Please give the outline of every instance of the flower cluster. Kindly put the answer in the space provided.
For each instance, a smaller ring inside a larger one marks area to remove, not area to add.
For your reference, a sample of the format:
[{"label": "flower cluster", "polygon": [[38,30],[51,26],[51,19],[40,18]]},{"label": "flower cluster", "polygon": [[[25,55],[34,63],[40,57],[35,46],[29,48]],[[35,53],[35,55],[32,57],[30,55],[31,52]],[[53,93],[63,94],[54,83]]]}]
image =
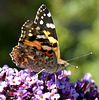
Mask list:
[{"label": "flower cluster", "polygon": [[81,100],[98,100],[99,98],[99,93],[95,84],[94,80],[91,80],[91,76],[92,77],[90,73],[85,74],[84,78],[80,80],[77,81],[76,84],[72,83],[70,83],[70,80],[68,76],[72,74],[71,73],[70,71],[63,70],[65,71],[60,71],[55,74],[51,74],[42,72],[41,78],[40,76],[38,79],[38,75],[27,69],[19,71],[18,70],[14,68],[15,69],[10,68],[6,65],[5,65],[1,68],[0,69],[0,100],[76,100],[74,99]]}]

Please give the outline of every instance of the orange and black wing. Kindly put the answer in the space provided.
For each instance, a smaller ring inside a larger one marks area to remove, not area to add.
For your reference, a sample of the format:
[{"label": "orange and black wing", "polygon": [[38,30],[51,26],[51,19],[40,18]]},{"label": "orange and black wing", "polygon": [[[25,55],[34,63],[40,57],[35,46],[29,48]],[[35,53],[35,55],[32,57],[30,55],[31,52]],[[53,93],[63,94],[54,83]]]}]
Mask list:
[{"label": "orange and black wing", "polygon": [[35,24],[37,24],[46,36],[51,44],[52,47],[55,53],[57,58],[59,59],[60,57],[60,52],[58,40],[55,28],[55,26],[52,19],[51,14],[47,8],[43,3],[39,9],[38,9],[36,17],[34,21]]}]

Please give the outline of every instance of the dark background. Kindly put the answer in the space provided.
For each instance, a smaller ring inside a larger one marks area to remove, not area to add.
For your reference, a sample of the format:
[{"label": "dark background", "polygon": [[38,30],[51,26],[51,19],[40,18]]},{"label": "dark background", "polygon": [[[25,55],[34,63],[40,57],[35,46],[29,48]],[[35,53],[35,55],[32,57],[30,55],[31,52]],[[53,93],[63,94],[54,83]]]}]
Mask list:
[{"label": "dark background", "polygon": [[98,0],[50,0],[0,0],[0,64],[1,68],[4,64],[6,64],[10,67],[14,67],[18,68],[13,63],[9,55],[9,54],[12,50],[12,49],[17,43],[21,33],[21,27],[24,23],[25,21],[29,19],[33,19],[34,20],[37,11],[41,4],[43,3],[47,6],[51,13],[55,24],[58,37],[61,51],[61,58],[65,60],[71,59],[72,58],[81,56],[90,52],[93,52],[93,55],[88,56],[71,61],[69,62],[73,65],[76,65],[80,67],[77,69],[68,65],[67,70],[71,70],[72,74],[70,77],[72,82],[74,82],[83,77],[85,73],[89,72],[91,73],[93,77],[92,77],[96,82],[99,86],[99,22],[99,4]]}]

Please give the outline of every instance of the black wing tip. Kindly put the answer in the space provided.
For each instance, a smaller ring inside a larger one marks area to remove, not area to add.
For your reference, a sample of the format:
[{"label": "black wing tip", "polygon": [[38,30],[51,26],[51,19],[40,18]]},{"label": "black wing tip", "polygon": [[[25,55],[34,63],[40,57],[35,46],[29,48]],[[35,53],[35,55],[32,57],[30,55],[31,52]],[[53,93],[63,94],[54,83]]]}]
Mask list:
[{"label": "black wing tip", "polygon": [[47,5],[43,4],[39,7],[41,8],[42,7],[47,7],[45,6]]},{"label": "black wing tip", "polygon": [[38,8],[41,9],[45,9],[43,8],[47,9],[47,6],[44,4],[43,4]]}]

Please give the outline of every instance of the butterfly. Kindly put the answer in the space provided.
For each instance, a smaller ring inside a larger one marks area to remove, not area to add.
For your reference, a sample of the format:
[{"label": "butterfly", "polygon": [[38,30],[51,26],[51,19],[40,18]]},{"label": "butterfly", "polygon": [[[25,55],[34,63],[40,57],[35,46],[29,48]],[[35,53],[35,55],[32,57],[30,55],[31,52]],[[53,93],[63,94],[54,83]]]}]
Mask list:
[{"label": "butterfly", "polygon": [[60,52],[58,40],[55,28],[55,26],[52,19],[51,14],[46,6],[47,5],[42,4],[38,10],[34,21],[30,20],[27,20],[23,25],[21,29],[21,35],[18,42],[18,45],[14,47],[11,53],[10,54],[11,57],[13,62],[19,67],[24,68],[30,69],[31,71],[38,72],[42,70],[44,71],[42,72],[54,73],[65,68],[69,63],[68,63],[60,58]]}]

